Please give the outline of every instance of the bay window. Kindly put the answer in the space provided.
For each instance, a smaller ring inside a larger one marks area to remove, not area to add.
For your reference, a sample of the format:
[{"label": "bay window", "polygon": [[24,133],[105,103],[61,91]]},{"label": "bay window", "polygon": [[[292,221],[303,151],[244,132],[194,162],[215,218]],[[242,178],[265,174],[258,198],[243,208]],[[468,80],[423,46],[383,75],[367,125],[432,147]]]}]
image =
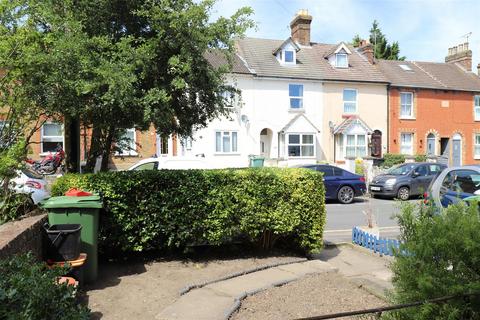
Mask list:
[{"label": "bay window", "polygon": [[315,157],[315,145],[314,147],[315,140],[313,134],[288,134],[288,157]]}]

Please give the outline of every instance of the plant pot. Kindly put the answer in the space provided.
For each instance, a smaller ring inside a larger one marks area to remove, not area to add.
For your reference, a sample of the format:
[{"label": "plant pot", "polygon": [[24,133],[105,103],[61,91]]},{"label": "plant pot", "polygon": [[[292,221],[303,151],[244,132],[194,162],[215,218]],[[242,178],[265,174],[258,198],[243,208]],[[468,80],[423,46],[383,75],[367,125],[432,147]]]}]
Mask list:
[{"label": "plant pot", "polygon": [[357,228],[363,232],[367,233],[373,236],[376,236],[379,240],[380,235],[380,231],[378,226],[373,227],[363,226],[357,226]]}]

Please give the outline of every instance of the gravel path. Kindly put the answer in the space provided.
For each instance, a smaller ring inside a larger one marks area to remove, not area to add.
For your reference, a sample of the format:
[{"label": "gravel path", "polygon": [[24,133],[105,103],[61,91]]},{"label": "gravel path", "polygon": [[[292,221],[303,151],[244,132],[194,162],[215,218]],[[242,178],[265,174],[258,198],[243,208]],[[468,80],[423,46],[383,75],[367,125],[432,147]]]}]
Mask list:
[{"label": "gravel path", "polygon": [[[259,319],[266,320],[294,319],[304,317],[311,317],[326,314],[371,308],[386,305],[385,301],[382,300],[362,289],[357,287],[339,274],[322,274],[307,277],[280,287],[273,288],[249,297],[243,300],[240,310],[232,316],[231,320],[255,320]],[[353,317],[344,317],[343,319],[360,319]]]},{"label": "gravel path", "polygon": [[87,286],[86,298],[89,307],[93,313],[93,319],[107,320],[112,319],[154,319],[156,315],[179,298],[179,291],[188,285],[214,279],[238,272],[269,264],[298,260],[300,257],[290,256],[279,256],[275,257],[255,258],[250,257],[242,258],[209,258],[205,260],[164,260],[145,263],[140,261],[126,261],[114,262],[100,265],[98,282],[93,286]]}]

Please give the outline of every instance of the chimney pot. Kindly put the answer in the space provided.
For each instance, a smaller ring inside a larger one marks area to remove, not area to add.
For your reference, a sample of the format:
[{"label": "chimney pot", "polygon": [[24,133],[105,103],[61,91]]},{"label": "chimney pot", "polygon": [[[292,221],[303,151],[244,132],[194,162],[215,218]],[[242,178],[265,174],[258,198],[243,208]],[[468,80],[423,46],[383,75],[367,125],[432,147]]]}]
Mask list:
[{"label": "chimney pot", "polygon": [[469,44],[470,43],[467,42],[460,44],[451,48],[449,48],[447,57],[445,58],[445,62],[448,63],[453,63],[453,64],[457,63],[463,67],[466,70],[470,72],[472,71],[472,52],[467,48],[469,48]]},{"label": "chimney pot", "polygon": [[302,9],[297,12],[297,13],[290,24],[291,32],[291,36],[294,41],[302,45],[310,46],[310,27],[312,20],[312,16],[308,14],[308,10]]}]

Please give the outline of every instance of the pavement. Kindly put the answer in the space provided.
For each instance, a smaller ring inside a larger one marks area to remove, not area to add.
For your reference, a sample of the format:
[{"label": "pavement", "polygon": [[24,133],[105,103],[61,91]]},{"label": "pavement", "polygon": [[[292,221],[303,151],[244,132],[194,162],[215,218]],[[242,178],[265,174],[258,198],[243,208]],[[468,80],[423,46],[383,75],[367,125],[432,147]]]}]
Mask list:
[{"label": "pavement", "polygon": [[303,262],[281,265],[223,280],[214,280],[206,283],[180,296],[174,303],[163,310],[155,319],[160,320],[187,320],[191,319],[206,320],[224,320],[229,318],[238,308],[245,297],[256,293],[300,279],[308,275],[326,273],[345,277],[359,286],[380,297],[385,297],[385,290],[392,289],[391,280],[392,274],[388,266],[391,261],[390,257],[382,257],[362,248],[351,245],[340,245],[336,246],[329,246],[311,260]]}]

